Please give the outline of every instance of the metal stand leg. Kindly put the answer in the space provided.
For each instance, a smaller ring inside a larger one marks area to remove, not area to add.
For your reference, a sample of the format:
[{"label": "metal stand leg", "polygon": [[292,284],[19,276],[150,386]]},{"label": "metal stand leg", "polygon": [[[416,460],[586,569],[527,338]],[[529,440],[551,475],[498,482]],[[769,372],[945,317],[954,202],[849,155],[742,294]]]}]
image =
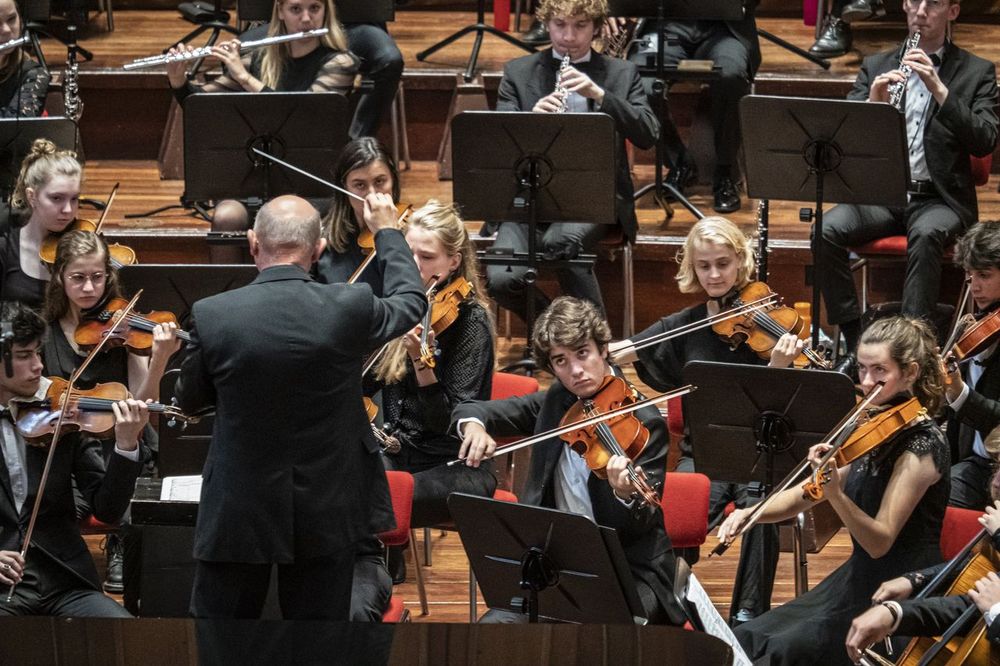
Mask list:
[{"label": "metal stand leg", "polygon": [[805,513],[800,513],[792,520],[793,538],[793,555],[795,563],[795,588],[796,596],[800,596],[808,591],[808,571],[807,554],[805,550],[803,539],[803,532],[805,520]]}]

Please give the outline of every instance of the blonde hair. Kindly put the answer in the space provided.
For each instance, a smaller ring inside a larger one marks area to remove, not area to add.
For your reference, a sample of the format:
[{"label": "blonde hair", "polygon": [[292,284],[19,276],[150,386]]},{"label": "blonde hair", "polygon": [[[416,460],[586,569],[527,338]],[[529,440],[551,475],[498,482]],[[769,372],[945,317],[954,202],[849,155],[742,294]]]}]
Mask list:
[{"label": "blonde hair", "polygon": [[533,335],[532,355],[537,365],[551,371],[550,355],[553,348],[557,346],[573,349],[592,339],[600,349],[612,340],[611,328],[596,305],[589,301],[567,296],[562,296],[555,299],[537,320]]},{"label": "blonde hair", "polygon": [[737,257],[738,269],[735,287],[740,289],[748,284],[755,269],[755,254],[750,239],[734,223],[723,217],[711,216],[699,220],[690,230],[681,249],[675,254],[679,267],[675,278],[682,293],[695,293],[703,290],[698,280],[694,265],[693,254],[696,243],[709,243],[728,248],[734,251]]},{"label": "blonde hair", "polygon": [[55,144],[47,139],[40,138],[33,142],[28,155],[24,158],[11,200],[11,207],[22,212],[29,208],[26,191],[29,187],[36,192],[47,185],[55,176],[63,176],[81,179],[82,168],[73,151],[58,149]]},{"label": "blonde hair", "polygon": [[564,17],[585,16],[593,22],[595,29],[599,29],[609,15],[607,0],[541,0],[536,11],[536,18],[544,24],[556,17]]},{"label": "blonde hair", "polygon": [[[464,277],[472,287],[472,298],[481,305],[489,315],[490,309],[481,289],[476,252],[464,223],[454,205],[444,205],[435,200],[429,200],[426,205],[414,212],[404,224],[402,230],[404,234],[413,228],[418,228],[433,234],[445,249],[446,254],[450,257],[461,254],[461,262],[452,275]],[[377,379],[387,384],[399,382],[405,377],[409,369],[407,352],[401,337],[388,344],[385,354],[375,367],[375,375]],[[490,320],[491,338],[493,326]]]},{"label": "blonde hair", "polygon": [[945,376],[938,350],[937,340],[930,326],[922,320],[899,316],[895,316],[874,321],[862,334],[860,344],[886,344],[890,357],[903,372],[912,363],[916,363],[918,368],[913,387],[913,393],[931,416],[936,415],[943,403]]},{"label": "blonde hair", "polygon": [[[290,56],[290,47],[288,42],[270,45],[265,47],[261,60],[261,80],[264,85],[273,89],[277,88],[280,78]],[[335,7],[332,0],[322,0],[324,7],[324,27],[330,31],[319,39],[321,44],[337,51],[348,51],[346,34],[336,17]],[[268,37],[287,34],[287,30],[279,15],[279,9],[285,0],[275,0],[272,11],[272,15],[268,31]]]}]

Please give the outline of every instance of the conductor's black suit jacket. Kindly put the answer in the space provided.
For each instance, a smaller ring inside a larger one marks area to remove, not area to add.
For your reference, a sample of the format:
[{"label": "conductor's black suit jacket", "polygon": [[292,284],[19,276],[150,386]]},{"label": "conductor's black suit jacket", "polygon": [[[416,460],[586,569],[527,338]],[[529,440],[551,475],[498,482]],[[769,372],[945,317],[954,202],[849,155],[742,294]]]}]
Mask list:
[{"label": "conductor's black suit jacket", "polygon": [[370,509],[388,502],[388,489],[378,448],[362,404],[361,367],[365,355],[417,325],[427,305],[419,274],[402,233],[383,229],[375,235],[376,258],[385,277],[383,298],[376,298],[367,284],[319,284],[297,265],[267,267],[251,285],[201,300],[194,305],[191,338],[176,390],[181,409],[191,411],[215,404],[216,412],[212,441],[206,462],[194,547],[194,558],[215,562],[282,563],[331,555],[371,534]]}]

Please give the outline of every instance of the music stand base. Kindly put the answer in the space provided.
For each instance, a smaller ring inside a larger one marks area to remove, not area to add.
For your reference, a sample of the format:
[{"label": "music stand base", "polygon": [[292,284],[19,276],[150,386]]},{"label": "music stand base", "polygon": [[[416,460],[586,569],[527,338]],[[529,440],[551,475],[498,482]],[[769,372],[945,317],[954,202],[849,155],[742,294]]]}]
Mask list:
[{"label": "music stand base", "polygon": [[636,191],[634,195],[634,201],[637,201],[650,192],[653,191],[658,203],[662,206],[668,219],[673,218],[673,209],[665,195],[668,195],[694,215],[696,219],[700,220],[706,217],[704,213],[698,208],[673,185],[663,180],[657,189],[657,183],[654,181],[643,186]]},{"label": "music stand base", "polygon": [[165,205],[149,211],[140,213],[133,213],[124,215],[124,219],[136,219],[156,216],[161,213],[170,210],[181,210],[192,211],[194,215],[210,222],[212,218],[208,213],[208,209],[203,202],[191,202],[182,200],[181,203]]}]

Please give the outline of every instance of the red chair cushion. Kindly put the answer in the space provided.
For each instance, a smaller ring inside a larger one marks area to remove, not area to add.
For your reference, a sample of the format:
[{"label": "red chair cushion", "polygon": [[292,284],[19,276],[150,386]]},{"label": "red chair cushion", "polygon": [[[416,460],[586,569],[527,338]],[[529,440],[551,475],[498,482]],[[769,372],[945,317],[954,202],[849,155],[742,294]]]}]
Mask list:
[{"label": "red chair cushion", "polygon": [[539,389],[538,381],[533,377],[529,377],[510,373],[499,372],[494,374],[492,379],[491,400],[499,400],[514,397],[522,396],[537,392]]},{"label": "red chair cushion", "polygon": [[666,473],[661,495],[665,527],[674,548],[698,547],[705,542],[708,528],[708,517],[710,486],[710,479],[702,473]]},{"label": "red chair cushion", "polygon": [[618,225],[609,226],[605,235],[599,242],[601,246],[616,248],[624,244],[626,237],[622,228]]},{"label": "red chair cushion", "polygon": [[977,519],[984,513],[980,511],[958,508],[949,506],[946,510],[941,532],[940,541],[941,552],[945,560],[950,560],[959,552],[982,530],[982,526]]},{"label": "red chair cushion", "polygon": [[682,437],[684,433],[684,422],[682,406],[682,397],[676,397],[667,401],[667,407],[666,422],[669,434],[676,437]]},{"label": "red chair cushion", "polygon": [[509,31],[510,25],[510,0],[493,0],[493,9],[494,17],[493,19],[494,27],[505,32]]},{"label": "red chair cushion", "polygon": [[393,471],[387,471],[386,476],[388,481],[393,509],[396,522],[396,529],[381,533],[378,538],[387,546],[403,546],[408,544],[411,519],[414,484],[413,476],[409,472]]},{"label": "red chair cushion", "polygon": [[80,520],[80,529],[82,534],[102,534],[114,532],[118,529],[117,525],[108,524],[101,521],[92,515]]},{"label": "red chair cushion", "polygon": [[495,500],[511,503],[517,503],[518,500],[516,495],[514,493],[504,490],[500,489],[496,489],[494,493],[493,498]]},{"label": "red chair cushion", "polygon": [[973,180],[976,186],[982,186],[988,183],[992,165],[993,154],[990,154],[984,157],[971,157],[971,163]]},{"label": "red chair cushion", "polygon": [[907,237],[903,235],[880,238],[860,246],[858,246],[850,249],[859,255],[872,254],[905,256],[907,251]]},{"label": "red chair cushion", "polygon": [[382,617],[382,623],[399,623],[402,619],[405,608],[402,599],[395,595],[390,598],[388,607]]}]

